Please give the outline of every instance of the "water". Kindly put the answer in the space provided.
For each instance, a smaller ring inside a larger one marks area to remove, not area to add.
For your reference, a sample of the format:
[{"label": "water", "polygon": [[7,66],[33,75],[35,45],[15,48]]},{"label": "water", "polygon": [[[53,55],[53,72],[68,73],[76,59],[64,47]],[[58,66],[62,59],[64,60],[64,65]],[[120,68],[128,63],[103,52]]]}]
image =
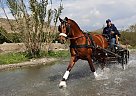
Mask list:
[{"label": "water", "polygon": [[104,71],[101,70],[99,66],[96,65],[97,69],[97,72],[100,77],[98,81],[95,79],[92,72],[90,71],[89,66],[87,62],[82,60],[78,61],[72,70],[70,74],[70,76],[67,82],[67,88],[61,89],[60,90],[58,86],[61,79],[63,75],[66,70],[68,64],[68,60],[61,61],[49,66],[42,66],[32,67],[7,71],[1,72],[0,73],[0,96],[135,96],[136,92],[136,54],[134,53],[130,56],[130,60],[125,70],[122,69],[121,65],[115,64],[111,64],[107,65],[107,69],[106,67]]}]

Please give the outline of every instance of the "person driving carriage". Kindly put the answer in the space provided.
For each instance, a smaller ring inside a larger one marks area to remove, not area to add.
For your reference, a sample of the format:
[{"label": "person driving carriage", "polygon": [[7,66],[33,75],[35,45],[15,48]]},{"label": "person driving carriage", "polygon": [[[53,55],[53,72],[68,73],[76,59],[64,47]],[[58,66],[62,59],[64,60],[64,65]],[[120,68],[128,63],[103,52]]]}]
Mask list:
[{"label": "person driving carriage", "polygon": [[121,35],[117,29],[114,24],[113,25],[110,19],[107,19],[106,22],[107,26],[103,29],[103,33],[102,33],[106,38],[107,36],[108,41],[110,44],[110,48],[113,49],[114,47],[114,45],[119,44],[118,39],[120,36]]}]

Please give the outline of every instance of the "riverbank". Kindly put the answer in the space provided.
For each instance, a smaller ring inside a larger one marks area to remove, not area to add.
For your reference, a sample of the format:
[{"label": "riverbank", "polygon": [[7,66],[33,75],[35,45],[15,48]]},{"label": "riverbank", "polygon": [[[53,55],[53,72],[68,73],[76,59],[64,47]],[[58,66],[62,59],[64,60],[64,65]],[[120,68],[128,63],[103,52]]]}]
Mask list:
[{"label": "riverbank", "polygon": [[27,61],[25,62],[12,64],[0,65],[0,71],[5,70],[7,70],[17,68],[29,67],[33,66],[44,65],[55,62],[56,61],[60,59],[54,58],[42,58],[40,59],[32,59],[29,61]]},{"label": "riverbank", "polygon": [[61,58],[66,58],[70,56],[69,52],[64,50],[60,51],[54,52],[53,51],[49,51],[48,54],[43,52],[42,54],[41,52],[41,58],[37,58],[29,59],[26,55],[25,53],[12,53],[0,54],[0,71],[2,70],[6,70],[10,69],[19,68],[33,66],[42,65],[46,65],[54,62],[60,60],[60,58],[63,59]]}]

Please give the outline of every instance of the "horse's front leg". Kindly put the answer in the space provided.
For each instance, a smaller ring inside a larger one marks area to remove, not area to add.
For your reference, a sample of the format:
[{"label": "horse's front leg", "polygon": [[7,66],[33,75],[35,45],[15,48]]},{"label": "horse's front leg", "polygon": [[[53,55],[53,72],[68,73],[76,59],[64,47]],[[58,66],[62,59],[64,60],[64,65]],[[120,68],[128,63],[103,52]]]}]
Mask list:
[{"label": "horse's front leg", "polygon": [[67,70],[64,75],[59,85],[60,88],[65,87],[66,87],[66,80],[67,80],[71,70],[75,63],[77,61],[76,56],[72,56],[74,57],[71,57],[70,62],[68,66]]}]

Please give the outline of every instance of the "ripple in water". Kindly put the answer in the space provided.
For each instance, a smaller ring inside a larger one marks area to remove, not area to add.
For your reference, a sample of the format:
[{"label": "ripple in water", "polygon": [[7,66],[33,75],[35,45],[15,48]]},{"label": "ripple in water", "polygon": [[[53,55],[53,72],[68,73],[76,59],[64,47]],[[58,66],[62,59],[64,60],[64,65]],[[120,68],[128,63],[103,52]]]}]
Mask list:
[{"label": "ripple in water", "polygon": [[136,67],[136,60],[130,60],[128,63],[128,67],[132,68],[130,67]]}]

